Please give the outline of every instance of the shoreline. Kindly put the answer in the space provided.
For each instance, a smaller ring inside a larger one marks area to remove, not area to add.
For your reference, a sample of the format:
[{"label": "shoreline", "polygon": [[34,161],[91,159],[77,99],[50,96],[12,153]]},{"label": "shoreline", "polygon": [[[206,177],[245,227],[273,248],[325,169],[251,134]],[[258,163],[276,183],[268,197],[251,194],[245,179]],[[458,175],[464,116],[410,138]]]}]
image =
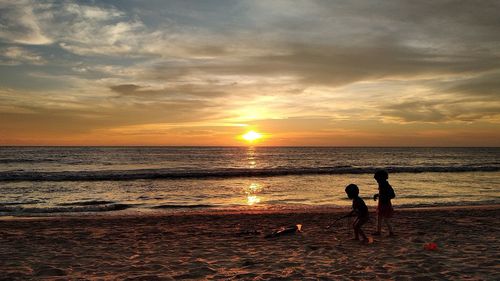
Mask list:
[{"label": "shoreline", "polygon": [[[100,212],[78,212],[56,213],[37,213],[26,215],[10,215],[0,216],[0,221],[18,221],[55,220],[62,220],[67,219],[71,220],[88,219],[120,219],[147,218],[151,217],[156,218],[175,216],[190,216],[233,215],[253,215],[276,214],[336,214],[350,211],[350,206],[325,207],[319,206],[306,206],[304,207],[275,208],[269,209],[264,208],[252,209],[214,209],[192,210],[169,211],[165,210],[138,210],[130,209],[114,211]],[[454,205],[403,207],[394,206],[395,212],[428,211],[432,211],[447,210],[445,211],[483,209],[487,210],[496,209],[500,209],[500,204],[479,204],[475,205]],[[375,214],[375,208],[369,207],[370,214]]]}]

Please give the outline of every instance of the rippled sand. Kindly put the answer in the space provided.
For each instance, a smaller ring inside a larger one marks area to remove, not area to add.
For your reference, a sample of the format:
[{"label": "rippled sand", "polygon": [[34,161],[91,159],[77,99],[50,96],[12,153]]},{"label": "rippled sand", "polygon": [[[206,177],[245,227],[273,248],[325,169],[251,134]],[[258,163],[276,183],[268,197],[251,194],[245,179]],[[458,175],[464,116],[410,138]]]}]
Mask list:
[{"label": "rippled sand", "polygon": [[[500,280],[500,221],[500,206],[492,206],[457,208],[442,208],[397,210],[394,224],[398,237],[375,237],[374,244],[366,245],[350,240],[352,233],[346,221],[337,224],[330,229],[324,229],[332,220],[343,213],[334,210],[254,213],[225,213],[112,217],[81,217],[19,220],[0,220],[0,280],[45,279],[49,280],[86,279],[115,280],[170,280],[191,279],[296,280],[392,279],[397,280]],[[303,232],[269,239],[263,237],[278,227],[299,224],[303,224]],[[434,251],[424,249],[424,244],[434,241],[438,247]],[[375,219],[364,227],[368,233],[373,232]]]}]

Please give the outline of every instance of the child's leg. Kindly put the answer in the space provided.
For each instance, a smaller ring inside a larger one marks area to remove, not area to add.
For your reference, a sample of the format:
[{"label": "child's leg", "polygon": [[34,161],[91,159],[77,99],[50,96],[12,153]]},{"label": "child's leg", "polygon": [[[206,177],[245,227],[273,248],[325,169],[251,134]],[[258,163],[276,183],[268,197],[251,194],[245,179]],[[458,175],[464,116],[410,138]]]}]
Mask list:
[{"label": "child's leg", "polygon": [[377,229],[375,233],[374,234],[380,235],[381,231],[382,223],[382,217],[378,212],[377,215]]},{"label": "child's leg", "polygon": [[387,226],[389,231],[389,235],[394,235],[393,229],[390,221],[392,219],[388,218],[384,218],[385,223]]},{"label": "child's leg", "polygon": [[363,241],[367,241],[368,240],[366,235],[364,233],[362,229],[361,230],[361,226],[358,227],[358,232],[361,237],[363,240]]},{"label": "child's leg", "polygon": [[[356,232],[360,235],[363,240],[363,241],[367,241],[367,236],[366,236],[361,228],[367,221],[367,219],[357,219],[354,227]],[[356,237],[357,237],[359,238],[360,237],[356,235]]]},{"label": "child's leg", "polygon": [[359,231],[357,227],[358,219],[356,218],[353,223],[352,226],[353,226],[354,234],[354,239],[352,240],[359,240]]}]

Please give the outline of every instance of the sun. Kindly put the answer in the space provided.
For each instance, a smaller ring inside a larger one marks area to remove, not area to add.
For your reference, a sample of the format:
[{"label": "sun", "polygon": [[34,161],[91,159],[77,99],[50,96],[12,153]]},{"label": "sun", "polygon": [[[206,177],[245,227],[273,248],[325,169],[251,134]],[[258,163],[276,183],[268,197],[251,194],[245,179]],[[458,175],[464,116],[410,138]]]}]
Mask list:
[{"label": "sun", "polygon": [[262,138],[262,134],[256,132],[252,130],[253,131],[249,131],[243,135],[242,134],[242,138],[246,140],[247,141],[252,142],[261,138]]}]

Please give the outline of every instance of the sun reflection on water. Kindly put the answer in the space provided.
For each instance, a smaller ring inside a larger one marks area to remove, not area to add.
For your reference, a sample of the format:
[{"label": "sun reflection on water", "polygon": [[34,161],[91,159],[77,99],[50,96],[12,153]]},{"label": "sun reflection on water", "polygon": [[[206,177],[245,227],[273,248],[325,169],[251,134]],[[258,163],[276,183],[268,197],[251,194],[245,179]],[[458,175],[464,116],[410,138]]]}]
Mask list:
[{"label": "sun reflection on water", "polygon": [[247,204],[249,205],[253,205],[255,204],[260,203],[261,199],[258,196],[254,195],[248,195],[247,198]]},{"label": "sun reflection on water", "polygon": [[256,168],[256,158],[255,160],[256,151],[255,147],[251,146],[252,147],[248,147],[247,154],[248,167],[254,169],[252,168]]},{"label": "sun reflection on water", "polygon": [[261,202],[261,197],[257,195],[257,194],[261,192],[263,188],[259,183],[251,183],[245,190],[247,205],[251,206]]}]

